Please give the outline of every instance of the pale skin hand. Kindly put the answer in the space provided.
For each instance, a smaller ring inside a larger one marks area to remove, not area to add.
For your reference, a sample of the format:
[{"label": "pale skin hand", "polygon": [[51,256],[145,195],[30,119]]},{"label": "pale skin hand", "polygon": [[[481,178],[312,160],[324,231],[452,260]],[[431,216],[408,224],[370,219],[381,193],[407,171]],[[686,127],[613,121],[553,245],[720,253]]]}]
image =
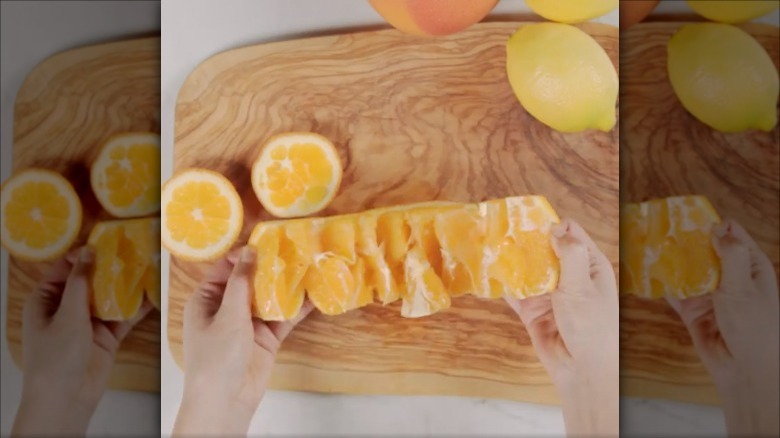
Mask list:
[{"label": "pale skin hand", "polygon": [[298,315],[293,321],[267,322],[253,318],[251,310],[252,276],[255,270],[255,253],[250,247],[244,247],[238,256],[217,262],[187,302],[184,317],[184,351],[185,373],[184,394],[173,432],[175,436],[198,435],[245,435],[267,386],[279,347],[297,323],[306,317],[314,307],[307,300]]},{"label": "pale skin hand", "polygon": [[47,435],[70,436],[84,435],[92,415],[105,390],[118,348],[133,326],[143,319],[153,306],[145,302],[138,314],[129,322],[105,322],[91,318],[89,303],[90,290],[88,276],[94,261],[94,253],[90,248],[84,247],[51,265],[45,278],[29,296],[24,306],[23,321],[23,360],[24,366],[22,398],[12,430],[12,436],[40,436]]},{"label": "pale skin hand", "polygon": [[541,362],[550,375],[561,399],[567,435],[600,436],[617,436],[619,431],[619,311],[616,279],[611,263],[581,227],[571,220],[565,220],[553,228],[552,244],[560,263],[561,273],[557,289],[551,293],[522,300],[506,299],[524,323]]},{"label": "pale skin hand", "polygon": [[713,230],[713,245],[721,260],[722,274],[718,289],[711,294],[680,300],[668,298],[670,305],[676,310],[687,327],[699,356],[712,377],[722,399],[728,432],[732,436],[778,436],[780,432],[780,421],[777,414],[780,410],[780,378],[778,374],[780,367],[780,307],[778,303],[778,283],[772,264],[767,256],[745,230],[735,221],[727,220]]}]

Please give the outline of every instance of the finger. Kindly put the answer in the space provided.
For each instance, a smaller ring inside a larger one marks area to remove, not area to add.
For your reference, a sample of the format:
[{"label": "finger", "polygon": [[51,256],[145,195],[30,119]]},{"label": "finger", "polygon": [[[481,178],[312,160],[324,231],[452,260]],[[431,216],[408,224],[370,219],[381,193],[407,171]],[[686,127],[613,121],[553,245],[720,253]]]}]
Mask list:
[{"label": "finger", "polygon": [[546,294],[527,298],[521,301],[517,300],[509,305],[514,309],[519,309],[518,314],[525,327],[531,341],[545,367],[551,367],[570,356],[560,335],[555,319],[550,295]]},{"label": "finger", "polygon": [[141,307],[134,317],[127,321],[109,323],[107,325],[114,338],[120,343],[124,340],[131,330],[149,314],[154,307],[149,301],[145,299]]},{"label": "finger", "polygon": [[727,234],[731,234],[735,239],[748,248],[751,268],[751,277],[762,284],[772,285],[776,285],[776,278],[774,268],[769,258],[752,237],[738,222],[732,219],[727,219],[714,229],[714,234],[718,237],[723,237]]},{"label": "finger", "polygon": [[565,220],[560,224],[553,228],[551,243],[560,263],[560,276],[557,290],[565,293],[570,294],[585,289],[579,286],[586,283],[591,280],[590,271],[590,258],[588,248],[581,238],[574,225],[571,221]]},{"label": "finger", "polygon": [[566,219],[557,227],[568,226],[570,233],[587,247],[590,265],[590,271],[591,277],[601,274],[609,274],[611,279],[614,279],[614,272],[610,261],[587,232],[575,221],[570,219]]},{"label": "finger", "polygon": [[251,294],[253,289],[251,281],[255,268],[255,252],[250,246],[246,246],[241,249],[240,258],[234,266],[233,270],[228,280],[218,313],[226,316],[230,318],[251,318]]},{"label": "finger", "polygon": [[513,297],[503,296],[504,300],[514,312],[517,316],[521,318],[521,322],[522,321],[521,314],[521,309],[520,300],[517,299]]},{"label": "finger", "polygon": [[231,250],[227,253],[227,258],[230,263],[234,265],[239,261],[242,249],[243,248],[235,248]]},{"label": "finger", "polygon": [[203,279],[187,301],[184,312],[185,321],[185,325],[193,324],[200,326],[207,323],[215,315],[219,308],[221,303],[227,281],[234,266],[226,259],[221,259],[208,269]]},{"label": "finger", "polygon": [[683,299],[668,297],[666,298],[670,305],[680,316],[689,334],[695,349],[703,361],[710,367],[716,366],[724,359],[730,356],[728,349],[720,333],[715,315],[713,302],[711,293],[699,296]]},{"label": "finger", "polygon": [[89,300],[89,276],[93,267],[94,261],[94,250],[87,246],[83,246],[78,253],[78,258],[73,266],[65,284],[61,302],[56,314],[72,321],[88,321],[90,317]]},{"label": "finger", "polygon": [[720,282],[718,289],[726,293],[742,290],[744,286],[752,283],[750,252],[748,245],[736,236],[735,236],[730,222],[726,222],[723,226],[714,228],[713,237],[712,242],[715,250],[721,261],[722,272]]},{"label": "finger", "polygon": [[81,247],[77,247],[71,249],[66,253],[65,258],[70,264],[75,264],[78,260],[81,249]]},{"label": "finger", "polygon": [[[283,342],[296,325],[302,321],[313,311],[314,307],[313,303],[307,299],[304,302],[296,317],[289,321],[282,321],[266,322],[271,332],[277,339],[279,343]],[[257,327],[254,334],[258,335]]]},{"label": "finger", "polygon": [[25,325],[29,324],[40,326],[48,322],[55,313],[60,303],[65,282],[71,270],[71,264],[64,258],[60,258],[45,269],[44,278],[27,297],[24,307],[23,316]]}]

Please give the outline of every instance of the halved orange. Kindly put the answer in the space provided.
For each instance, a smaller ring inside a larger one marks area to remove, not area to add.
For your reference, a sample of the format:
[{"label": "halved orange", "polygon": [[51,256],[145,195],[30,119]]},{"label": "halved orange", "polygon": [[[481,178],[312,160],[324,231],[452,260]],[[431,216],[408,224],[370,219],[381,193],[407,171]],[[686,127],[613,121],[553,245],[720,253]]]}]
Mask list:
[{"label": "halved orange", "polygon": [[335,147],[329,140],[319,134],[298,132],[276,135],[267,141],[262,147],[259,155],[252,167],[251,179],[254,191],[264,208],[274,216],[285,218],[304,216],[315,213],[325,208],[333,199],[338,191],[342,175],[341,163]]},{"label": "halved orange", "polygon": [[103,144],[99,153],[90,170],[90,180],[93,191],[102,207],[113,216],[120,218],[139,217],[151,214],[160,210],[160,136],[154,133],[132,132],[112,136]]},{"label": "halved orange", "polygon": [[147,283],[144,278],[155,257],[159,258],[159,238],[160,220],[155,218],[123,220],[100,222],[93,228],[87,242],[95,251],[95,263],[92,275],[92,285],[91,306],[93,315],[99,319],[120,321],[129,319],[136,315],[142,304]]},{"label": "halved orange", "polygon": [[44,261],[54,259],[64,254],[77,238],[82,222],[82,207],[78,196],[69,182],[58,173],[46,169],[30,168],[17,173],[0,186],[0,213],[2,217],[0,228],[0,241],[12,256],[29,261]]},{"label": "halved orange", "polygon": [[679,196],[620,206],[620,229],[620,292],[646,298],[661,298],[665,296],[686,298],[714,291],[717,287],[720,275],[720,261],[711,243],[711,228],[722,220],[705,196]]},{"label": "halved orange", "polygon": [[163,186],[161,198],[162,204],[162,220],[161,239],[163,246],[175,256],[185,260],[196,261],[213,260],[225,254],[235,242],[241,230],[243,222],[243,207],[239,196],[231,182],[222,175],[210,170],[193,168],[184,171],[176,175]]}]

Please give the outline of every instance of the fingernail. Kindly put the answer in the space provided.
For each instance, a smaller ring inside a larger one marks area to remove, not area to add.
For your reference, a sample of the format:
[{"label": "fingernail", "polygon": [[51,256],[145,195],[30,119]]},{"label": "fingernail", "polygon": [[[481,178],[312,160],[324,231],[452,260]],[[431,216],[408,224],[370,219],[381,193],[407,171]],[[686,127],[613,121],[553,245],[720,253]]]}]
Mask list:
[{"label": "fingernail", "polygon": [[79,262],[84,263],[91,263],[94,259],[94,254],[92,248],[85,246],[80,250],[79,255]]},{"label": "fingernail", "polygon": [[254,259],[254,251],[251,247],[247,246],[243,247],[245,248],[242,248],[240,257],[240,261],[246,263],[252,262]]},{"label": "fingernail", "polygon": [[562,238],[566,233],[568,229],[568,227],[565,223],[561,223],[553,226],[551,231],[552,231],[553,236],[557,238]]}]

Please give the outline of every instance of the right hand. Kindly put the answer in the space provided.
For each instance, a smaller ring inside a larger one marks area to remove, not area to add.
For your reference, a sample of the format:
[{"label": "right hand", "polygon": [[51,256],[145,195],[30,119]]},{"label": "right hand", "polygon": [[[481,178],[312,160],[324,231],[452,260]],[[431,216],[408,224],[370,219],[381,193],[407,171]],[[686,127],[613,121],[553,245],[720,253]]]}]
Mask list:
[{"label": "right hand", "polygon": [[268,322],[253,318],[251,310],[252,276],[255,270],[255,252],[249,247],[243,247],[236,261],[231,257],[217,263],[187,302],[184,315],[184,353],[185,373],[184,394],[174,429],[175,435],[202,435],[206,434],[229,435],[245,434],[267,386],[279,347],[297,323],[306,317],[314,307],[307,300],[295,320],[279,322]]},{"label": "right hand", "polygon": [[721,260],[722,274],[718,288],[713,293],[681,300],[670,298],[666,299],[681,317],[689,332],[696,350],[712,378],[723,401],[727,427],[732,434],[762,434],[778,435],[780,428],[777,413],[780,409],[780,378],[778,374],[780,365],[780,310],[777,279],[771,261],[745,230],[734,220],[727,220],[713,229],[713,245]]},{"label": "right hand", "polygon": [[552,246],[560,261],[560,277],[557,289],[549,294],[519,300],[507,298],[508,302],[524,323],[541,362],[550,374],[561,399],[567,432],[571,435],[617,435],[619,430],[619,331],[618,296],[615,276],[611,263],[581,227],[571,220],[565,220],[553,228]]}]

